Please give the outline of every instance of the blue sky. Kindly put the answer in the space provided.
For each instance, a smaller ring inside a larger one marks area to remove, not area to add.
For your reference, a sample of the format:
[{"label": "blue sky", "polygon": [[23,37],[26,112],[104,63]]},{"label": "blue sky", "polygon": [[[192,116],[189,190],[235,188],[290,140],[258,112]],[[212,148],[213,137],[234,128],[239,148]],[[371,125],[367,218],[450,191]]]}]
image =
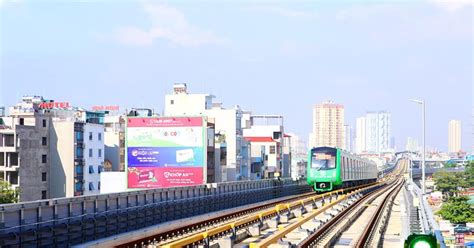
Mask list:
[{"label": "blue sky", "polygon": [[392,112],[393,132],[399,148],[404,148],[407,136],[420,138],[420,108],[407,99],[421,98],[427,101],[427,145],[443,150],[447,148],[447,127],[449,119],[460,119],[463,124],[463,148],[468,149],[472,143],[471,115],[473,106],[473,7],[469,0],[449,1],[294,1],[262,2],[240,1],[199,1],[195,3],[184,1],[163,2],[153,1],[86,1],[73,3],[56,1],[8,1],[0,0],[1,59],[0,105],[11,106],[24,94],[35,94],[81,106],[103,105],[140,106],[152,107],[161,112],[164,105],[164,94],[171,92],[173,82],[186,82],[191,92],[213,94],[228,107],[238,104],[259,114],[281,114],[285,116],[286,130],[300,134],[306,139],[311,127],[311,106],[327,99],[346,105],[346,123],[355,126],[355,118],[371,110],[388,110]]}]

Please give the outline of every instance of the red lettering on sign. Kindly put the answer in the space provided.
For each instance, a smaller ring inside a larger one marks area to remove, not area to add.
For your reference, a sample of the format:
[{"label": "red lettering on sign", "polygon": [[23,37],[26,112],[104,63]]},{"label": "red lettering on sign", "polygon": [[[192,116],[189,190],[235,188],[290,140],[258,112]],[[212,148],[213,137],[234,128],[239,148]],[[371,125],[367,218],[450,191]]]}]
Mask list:
[{"label": "red lettering on sign", "polygon": [[92,110],[97,111],[119,111],[119,106],[117,105],[112,105],[110,106],[92,106]]},{"label": "red lettering on sign", "polygon": [[39,108],[44,109],[49,109],[58,108],[65,109],[70,107],[69,102],[42,102],[39,104]]}]

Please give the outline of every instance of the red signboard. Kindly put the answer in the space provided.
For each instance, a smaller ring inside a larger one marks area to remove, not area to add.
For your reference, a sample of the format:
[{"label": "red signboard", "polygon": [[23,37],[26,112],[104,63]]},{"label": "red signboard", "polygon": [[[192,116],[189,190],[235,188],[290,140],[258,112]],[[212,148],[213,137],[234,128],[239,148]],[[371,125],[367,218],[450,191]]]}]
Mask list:
[{"label": "red signboard", "polygon": [[57,108],[66,109],[70,107],[69,102],[42,102],[39,104],[39,108],[46,109],[52,109]]}]

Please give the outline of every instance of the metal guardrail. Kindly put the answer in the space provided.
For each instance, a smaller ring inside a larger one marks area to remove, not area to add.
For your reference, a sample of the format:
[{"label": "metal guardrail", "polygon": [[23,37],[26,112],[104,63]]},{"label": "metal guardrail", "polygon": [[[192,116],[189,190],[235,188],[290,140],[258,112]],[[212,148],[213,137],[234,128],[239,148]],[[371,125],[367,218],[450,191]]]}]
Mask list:
[{"label": "metal guardrail", "polygon": [[420,201],[420,205],[421,215],[423,222],[423,228],[425,233],[433,232],[435,234],[436,238],[439,243],[441,248],[445,248],[446,246],[438,224],[434,218],[434,215],[431,208],[425,198],[422,194],[421,189],[415,184],[413,184],[413,192],[416,194]]},{"label": "metal guardrail", "polygon": [[163,189],[143,190],[119,193],[44,200],[14,204],[0,205],[0,247],[12,245],[43,247],[41,246],[69,246],[139,229],[168,221],[257,202],[279,197],[312,191],[304,180],[280,179],[282,180],[268,180],[229,182],[217,184]]}]

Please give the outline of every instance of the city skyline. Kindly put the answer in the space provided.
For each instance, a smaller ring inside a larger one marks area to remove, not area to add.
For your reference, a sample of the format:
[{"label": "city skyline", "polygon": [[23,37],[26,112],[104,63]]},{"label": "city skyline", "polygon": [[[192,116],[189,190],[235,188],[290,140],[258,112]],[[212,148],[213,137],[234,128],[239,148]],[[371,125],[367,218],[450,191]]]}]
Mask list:
[{"label": "city skyline", "polygon": [[[0,105],[12,106],[24,95],[41,95],[59,101],[68,101],[77,106],[118,105],[124,107],[150,107],[162,113],[165,93],[170,93],[173,82],[186,82],[194,93],[213,93],[227,106],[240,105],[257,113],[284,114],[288,130],[304,138],[311,131],[311,106],[328,99],[345,105],[346,124],[355,127],[356,118],[371,110],[386,109],[392,113],[393,131],[399,149],[404,147],[406,138],[411,137],[421,140],[421,110],[410,102],[409,98],[423,98],[427,104],[427,145],[447,151],[446,123],[453,118],[462,121],[462,149],[468,151],[472,144],[470,93],[467,89],[472,86],[472,60],[466,50],[472,51],[472,5],[439,4],[434,1],[398,4],[391,3],[371,4],[312,4],[306,3],[266,5],[227,3],[205,9],[203,14],[198,5],[121,2],[116,4],[98,3],[81,4],[35,3],[24,1],[1,3],[2,25]],[[227,15],[248,21],[239,23],[226,19]],[[169,30],[168,34],[150,32],[155,30]],[[390,27],[393,32],[387,34],[384,27]],[[170,14],[165,18],[157,18],[164,13]],[[263,14],[268,20],[256,19]],[[324,27],[331,23],[331,31]],[[56,21],[65,17],[65,23]],[[169,23],[182,23],[177,26]]]}]

